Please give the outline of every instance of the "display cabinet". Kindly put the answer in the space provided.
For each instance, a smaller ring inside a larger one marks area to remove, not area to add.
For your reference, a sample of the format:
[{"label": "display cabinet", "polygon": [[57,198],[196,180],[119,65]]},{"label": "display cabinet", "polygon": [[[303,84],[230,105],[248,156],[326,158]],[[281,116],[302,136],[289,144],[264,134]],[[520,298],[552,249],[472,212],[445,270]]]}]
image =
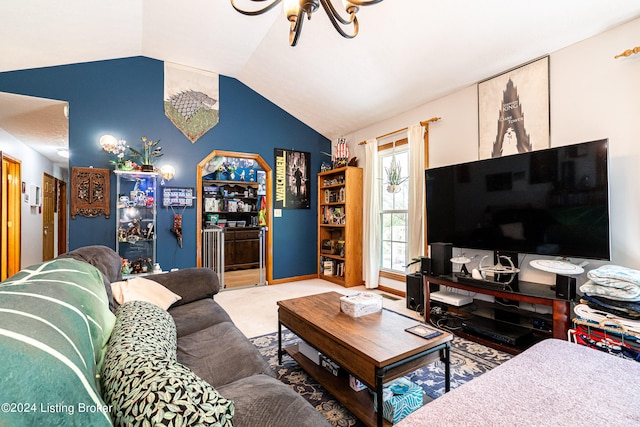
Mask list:
[{"label": "display cabinet", "polygon": [[256,182],[234,181],[214,180],[205,180],[203,183],[203,193],[204,197],[203,210],[203,228],[209,228],[215,225],[222,227],[235,228],[249,227],[258,225],[258,215],[259,205],[258,188],[259,184]]},{"label": "display cabinet", "polygon": [[355,167],[343,167],[318,174],[318,195],[319,199],[318,232],[318,247],[319,277],[341,285],[347,287],[357,286],[363,283],[362,270],[362,169]]},{"label": "display cabinet", "polygon": [[142,274],[151,272],[156,261],[156,207],[157,173],[153,172],[125,171],[116,170],[117,183],[116,220],[116,250],[123,260],[123,274]]},{"label": "display cabinet", "polygon": [[204,202],[203,207],[203,230],[216,226],[224,229],[224,257],[225,271],[240,269],[258,268],[260,264],[260,229],[258,222],[259,200],[258,190],[259,184],[253,181],[209,180],[203,180],[203,187]]}]

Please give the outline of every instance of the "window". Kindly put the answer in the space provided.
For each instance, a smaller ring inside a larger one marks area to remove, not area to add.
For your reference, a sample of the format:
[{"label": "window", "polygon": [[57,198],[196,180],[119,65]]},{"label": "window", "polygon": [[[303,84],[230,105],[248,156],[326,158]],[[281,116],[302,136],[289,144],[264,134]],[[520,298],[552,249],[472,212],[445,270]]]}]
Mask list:
[{"label": "window", "polygon": [[381,146],[379,152],[380,167],[379,176],[381,177],[379,189],[380,193],[381,237],[381,246],[380,269],[404,274],[408,259],[408,181],[406,180],[394,189],[389,187],[387,180],[387,171],[390,167],[394,158],[400,168],[400,176],[406,178],[409,172],[409,165],[408,146],[405,139],[394,144]]}]

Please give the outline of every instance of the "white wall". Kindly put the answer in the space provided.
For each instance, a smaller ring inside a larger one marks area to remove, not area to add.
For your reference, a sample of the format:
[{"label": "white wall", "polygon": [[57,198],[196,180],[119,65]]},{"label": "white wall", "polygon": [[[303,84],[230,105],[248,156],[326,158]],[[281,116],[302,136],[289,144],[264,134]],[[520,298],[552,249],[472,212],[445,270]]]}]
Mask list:
[{"label": "white wall", "polygon": [[[639,44],[640,18],[626,24],[556,52],[550,53],[550,104],[551,146],[560,146],[604,138],[609,138],[610,164],[610,200],[612,243],[612,263],[640,269],[640,148],[638,121],[640,117],[640,54],[614,60],[616,55]],[[478,146],[477,89],[475,85],[346,136],[353,156],[364,159],[364,151],[358,142],[435,117],[442,117],[440,121],[430,125],[429,166],[433,167],[478,160]],[[520,276],[524,280],[552,283],[552,275],[525,268]],[[602,262],[590,262],[588,269],[602,264]],[[579,284],[584,281],[585,277],[578,277]]]},{"label": "white wall", "polygon": [[[26,183],[27,190],[31,184],[42,187],[43,172],[60,178],[60,168],[54,168],[53,163],[0,128],[0,150],[4,154],[21,161],[21,181]],[[21,269],[42,261],[42,216],[37,207],[32,207],[27,204],[22,194],[21,209],[22,214],[21,223]]]}]

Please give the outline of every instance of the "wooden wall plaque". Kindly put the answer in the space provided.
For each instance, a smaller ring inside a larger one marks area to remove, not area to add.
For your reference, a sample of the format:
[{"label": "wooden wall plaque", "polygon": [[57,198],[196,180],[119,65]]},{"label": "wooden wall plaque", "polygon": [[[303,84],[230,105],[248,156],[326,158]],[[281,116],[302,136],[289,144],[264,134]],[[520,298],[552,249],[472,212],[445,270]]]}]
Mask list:
[{"label": "wooden wall plaque", "polygon": [[110,215],[110,169],[74,167],[71,170],[71,199],[70,204],[71,210],[70,214],[72,219],[75,219],[76,215],[80,215],[92,218],[104,214],[107,219]]}]

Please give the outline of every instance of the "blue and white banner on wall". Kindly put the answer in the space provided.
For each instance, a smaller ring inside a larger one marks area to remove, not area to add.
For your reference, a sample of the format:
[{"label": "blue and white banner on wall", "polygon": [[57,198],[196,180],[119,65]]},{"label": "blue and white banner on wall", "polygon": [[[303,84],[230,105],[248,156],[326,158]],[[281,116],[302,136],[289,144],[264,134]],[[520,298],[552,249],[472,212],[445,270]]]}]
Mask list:
[{"label": "blue and white banner on wall", "polygon": [[174,125],[193,143],[218,123],[219,119],[219,74],[164,62],[164,106],[165,114]]},{"label": "blue and white banner on wall", "polygon": [[310,209],[310,153],[283,149],[275,149],[275,187],[274,208],[279,209]]}]

